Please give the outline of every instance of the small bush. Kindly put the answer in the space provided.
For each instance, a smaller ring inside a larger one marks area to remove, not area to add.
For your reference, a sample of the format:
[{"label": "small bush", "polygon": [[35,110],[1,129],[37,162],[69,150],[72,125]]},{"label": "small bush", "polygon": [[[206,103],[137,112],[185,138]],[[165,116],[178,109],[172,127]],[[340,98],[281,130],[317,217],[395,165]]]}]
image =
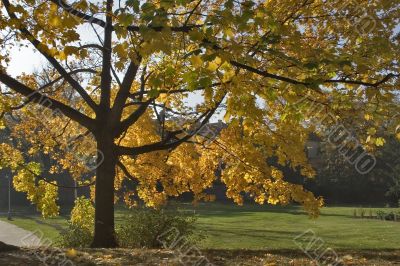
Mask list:
[{"label": "small bush", "polygon": [[89,247],[93,239],[94,227],[94,214],[95,210],[90,200],[84,197],[80,197],[75,200],[75,204],[73,209],[71,212],[71,218],[68,225],[68,229],[60,234],[60,238],[58,241],[60,246],[65,247]]},{"label": "small bush", "polygon": [[184,240],[188,244],[196,244],[201,238],[197,232],[196,234],[195,223],[197,219],[194,215],[189,215],[177,210],[159,210],[144,208],[138,208],[133,210],[130,214],[124,217],[122,224],[117,227],[117,234],[119,245],[122,247],[137,248],[161,248],[167,242],[172,243],[176,237]]},{"label": "small bush", "polygon": [[70,221],[72,225],[79,227],[88,231],[93,232],[94,230],[94,223],[95,209],[90,199],[88,199],[82,196],[83,197],[76,198],[74,207],[71,212],[71,219]]},{"label": "small bush", "polygon": [[384,220],[386,216],[386,212],[382,210],[379,210],[375,213],[377,214],[377,218],[383,220]]},{"label": "small bush", "polygon": [[361,208],[359,209],[360,217],[363,218],[364,218],[365,214],[365,209]]},{"label": "small bush", "polygon": [[391,212],[387,214],[385,218],[386,220],[393,221],[395,220],[395,213]]},{"label": "small bush", "polygon": [[71,247],[78,248],[89,247],[93,239],[93,232],[92,232],[81,226],[69,222],[68,229],[62,232],[61,231],[60,237],[58,240],[58,246],[65,247]]},{"label": "small bush", "polygon": [[398,221],[400,217],[400,212],[396,212],[390,211],[392,212],[386,212],[382,210],[378,210],[377,213],[377,218],[382,220],[393,221]]},{"label": "small bush", "polygon": [[[138,208],[132,210],[129,214],[123,217],[121,222],[117,223],[116,232],[117,237],[120,247],[135,248],[140,248],[144,247],[151,248],[159,248],[165,246],[165,243],[173,243],[176,239],[187,244],[194,244],[203,238],[197,232],[195,228],[196,216],[177,210],[166,210],[162,209],[158,210],[145,208]],[[58,241],[58,245],[64,247],[72,247],[76,248],[89,247],[93,240],[94,218],[94,208],[90,200],[83,198],[79,198],[75,201],[75,205],[71,213],[71,218],[68,224],[68,229],[62,232]]]}]

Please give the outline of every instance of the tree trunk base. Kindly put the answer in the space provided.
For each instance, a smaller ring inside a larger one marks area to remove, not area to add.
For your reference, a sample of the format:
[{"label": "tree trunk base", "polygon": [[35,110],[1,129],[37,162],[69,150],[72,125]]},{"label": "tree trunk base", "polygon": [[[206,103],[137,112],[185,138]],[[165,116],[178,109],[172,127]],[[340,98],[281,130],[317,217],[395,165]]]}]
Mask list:
[{"label": "tree trunk base", "polygon": [[93,248],[117,248],[118,246],[117,241],[114,239],[94,239],[90,247]]},{"label": "tree trunk base", "polygon": [[0,241],[0,252],[6,252],[19,250],[20,248],[15,246],[6,244]]}]

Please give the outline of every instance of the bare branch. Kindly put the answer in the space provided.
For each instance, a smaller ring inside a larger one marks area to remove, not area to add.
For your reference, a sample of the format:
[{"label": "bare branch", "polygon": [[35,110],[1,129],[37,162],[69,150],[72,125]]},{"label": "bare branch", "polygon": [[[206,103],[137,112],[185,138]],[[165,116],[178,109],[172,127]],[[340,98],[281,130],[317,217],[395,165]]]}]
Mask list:
[{"label": "bare branch", "polygon": [[125,165],[119,160],[117,160],[117,164],[126,176],[127,177],[132,180],[135,181],[137,181],[129,172]]},{"label": "bare branch", "polygon": [[[162,90],[156,91],[160,94],[164,94],[162,93],[169,94],[182,93],[198,91],[203,90],[204,90],[208,87],[204,87],[202,86],[194,89],[188,90],[190,89],[184,89],[166,90]],[[134,98],[138,96],[146,95],[150,93],[150,91],[146,91],[142,90],[141,91],[130,94],[130,98]],[[223,83],[217,82],[219,83],[213,83],[207,88],[214,87],[221,85]]]},{"label": "bare branch", "polygon": [[[97,74],[97,71],[96,71],[92,69],[78,69],[71,71],[67,73],[70,76],[79,73],[88,73]],[[64,76],[60,76],[54,80],[42,86],[37,90],[40,91],[41,91],[48,87],[52,86],[53,85],[59,81],[66,78]]]},{"label": "bare branch", "polygon": [[190,140],[203,126],[207,124],[225,97],[222,97],[220,101],[216,105],[215,107],[209,110],[202,115],[205,117],[198,127],[189,134],[179,139],[171,141],[174,137],[176,138],[177,133],[182,132],[182,130],[179,130],[169,135],[169,137],[162,140],[158,142],[138,147],[131,147],[117,146],[117,151],[119,155],[126,155],[135,156],[146,153],[155,151],[162,150],[174,149],[183,143]]},{"label": "bare branch", "polygon": [[374,83],[359,81],[354,80],[342,79],[332,80],[334,79],[329,80],[325,80],[324,83],[341,83],[357,85],[362,85],[368,87],[377,87],[387,82],[393,78],[398,77],[400,77],[400,75],[396,75],[392,73],[389,73],[381,80]]},{"label": "bare branch", "polygon": [[130,115],[126,119],[121,122],[117,128],[116,133],[116,137],[120,136],[123,132],[124,132],[140,118],[142,114],[143,114],[154,99],[155,98],[151,98],[144,102]]}]

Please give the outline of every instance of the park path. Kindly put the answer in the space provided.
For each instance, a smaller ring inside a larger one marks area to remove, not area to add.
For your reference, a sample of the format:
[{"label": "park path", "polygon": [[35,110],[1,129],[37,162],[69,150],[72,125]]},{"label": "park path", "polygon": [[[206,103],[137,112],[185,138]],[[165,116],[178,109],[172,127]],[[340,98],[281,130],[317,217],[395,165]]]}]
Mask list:
[{"label": "park path", "polygon": [[22,247],[37,247],[41,245],[41,240],[32,232],[28,231],[9,223],[2,221],[0,221],[0,241],[1,241],[7,244]]}]

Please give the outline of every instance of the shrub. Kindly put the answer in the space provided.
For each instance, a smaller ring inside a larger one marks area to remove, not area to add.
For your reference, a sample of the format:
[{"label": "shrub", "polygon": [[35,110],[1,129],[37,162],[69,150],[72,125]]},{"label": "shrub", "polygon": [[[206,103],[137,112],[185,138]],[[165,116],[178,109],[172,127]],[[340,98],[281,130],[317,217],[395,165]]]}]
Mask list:
[{"label": "shrub", "polygon": [[95,209],[91,201],[83,196],[76,199],[74,207],[71,212],[71,217],[70,221],[72,225],[76,226],[89,231],[93,233],[94,227],[94,223]]},{"label": "shrub", "polygon": [[183,239],[188,244],[195,244],[201,239],[200,234],[196,233],[195,224],[197,218],[193,215],[186,214],[178,210],[170,210],[162,209],[158,210],[145,208],[137,208],[123,218],[122,224],[117,227],[117,235],[120,247],[141,248],[145,247],[150,248],[161,248],[167,242],[172,243],[176,237]]},{"label": "shrub", "polygon": [[359,209],[360,217],[363,218],[364,218],[365,214],[365,209],[361,208]]},{"label": "shrub", "polygon": [[[178,238],[186,244],[195,244],[202,238],[195,228],[196,217],[175,209],[171,210],[162,209],[158,210],[146,208],[138,208],[130,211],[130,213],[122,218],[122,222],[117,226],[116,231],[117,238],[120,246],[130,248],[140,248],[144,247],[151,248],[158,248],[163,247],[163,243],[172,243]],[[75,205],[71,213],[71,218],[68,224],[68,229],[62,232],[58,241],[58,245],[64,247],[72,247],[76,248],[89,247],[93,239],[94,219],[94,208],[88,199],[82,197],[75,200]]]},{"label": "shrub", "polygon": [[392,212],[388,213],[385,217],[385,220],[393,221],[395,218],[395,214]]},{"label": "shrub", "polygon": [[63,247],[88,247],[91,243],[93,239],[94,223],[94,214],[95,210],[90,200],[84,197],[80,197],[75,200],[75,204],[73,209],[71,212],[71,216],[70,220],[68,224],[68,229],[60,234],[59,245]]},{"label": "shrub", "polygon": [[396,212],[390,211],[392,212],[386,212],[382,210],[378,210],[377,213],[377,218],[382,219],[380,220],[397,221],[400,217],[400,212]]},{"label": "shrub", "polygon": [[385,217],[386,220],[395,221],[396,221],[400,218],[400,214],[399,212],[395,212],[391,211],[391,212],[386,214]]},{"label": "shrub", "polygon": [[93,233],[85,228],[84,228],[70,222],[69,221],[67,230],[61,232],[60,237],[58,240],[58,246],[65,247],[71,247],[78,248],[89,247],[93,239]]},{"label": "shrub", "polygon": [[382,210],[379,210],[375,213],[377,213],[377,218],[383,220],[384,220],[386,216],[386,212]]}]

